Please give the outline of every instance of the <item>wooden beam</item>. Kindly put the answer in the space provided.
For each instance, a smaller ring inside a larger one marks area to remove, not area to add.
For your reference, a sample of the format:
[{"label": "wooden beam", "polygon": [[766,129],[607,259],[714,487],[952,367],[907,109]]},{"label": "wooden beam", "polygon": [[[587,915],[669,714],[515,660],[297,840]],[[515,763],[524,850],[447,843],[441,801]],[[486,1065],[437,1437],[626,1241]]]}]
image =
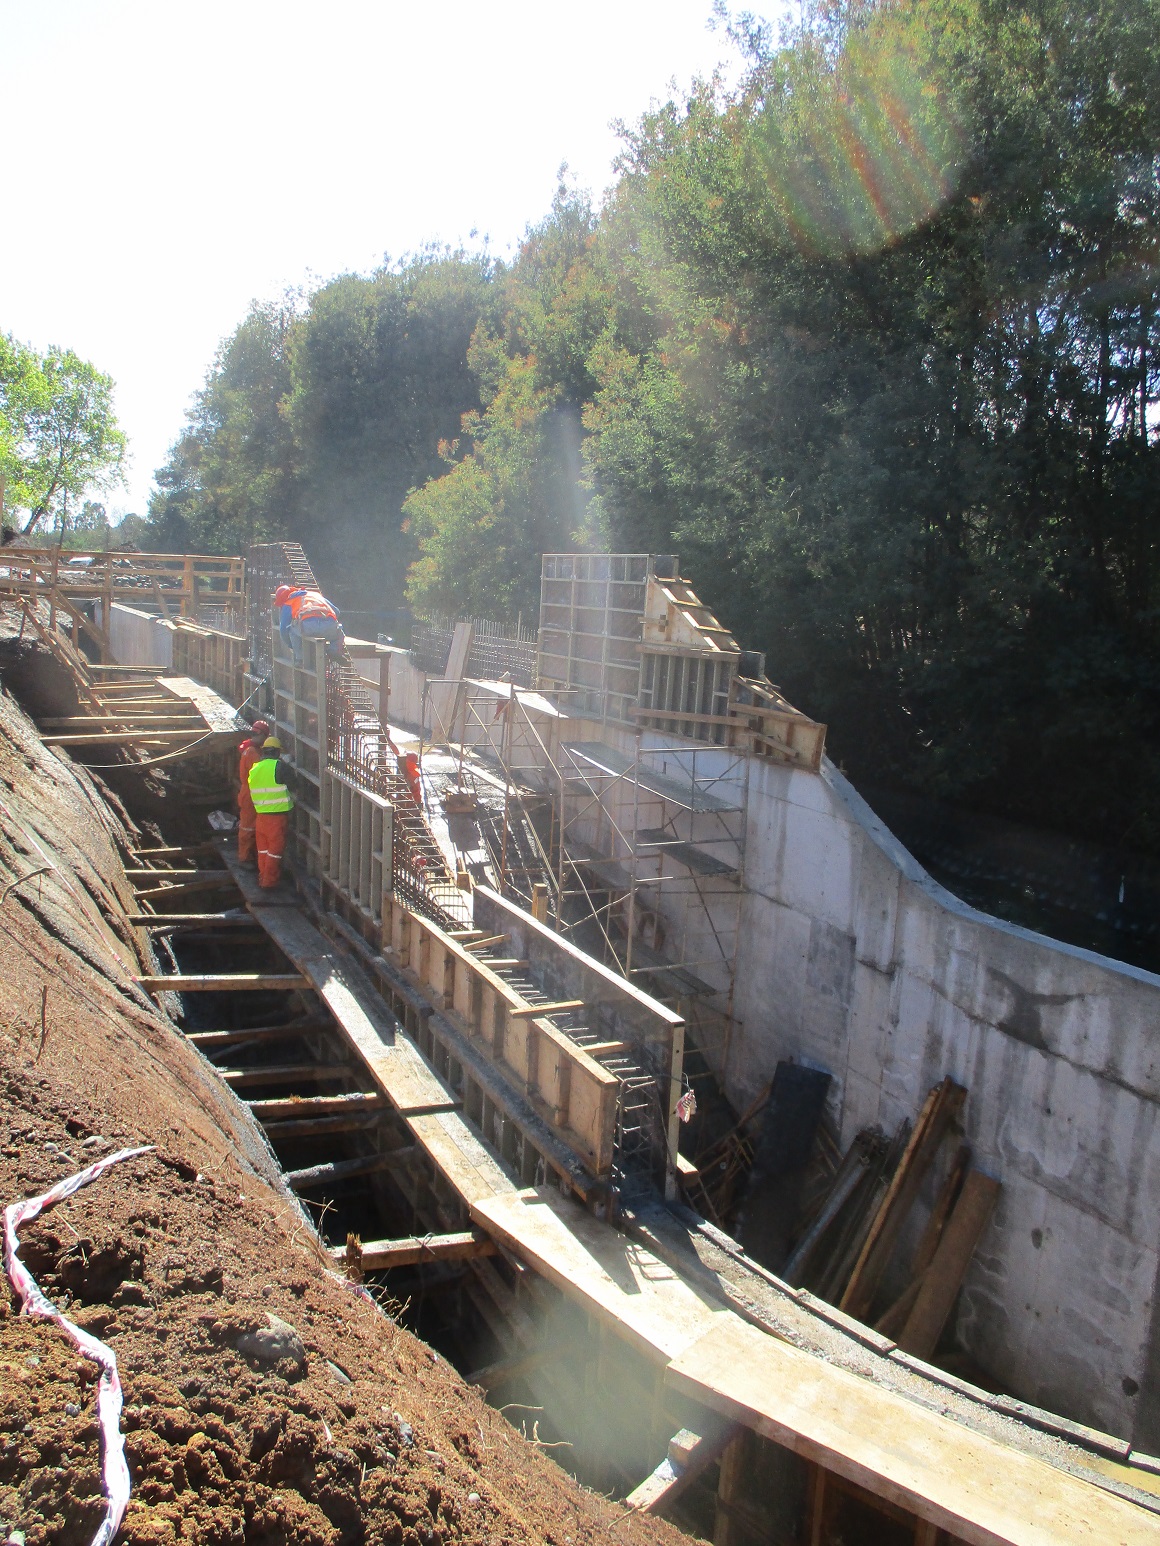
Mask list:
[{"label": "wooden beam", "polygon": [[513,1019],[532,1018],[579,1010],[587,1007],[584,1001],[576,1000],[550,1002],[540,1005],[529,1005],[507,1008],[508,1017]]},{"label": "wooden beam", "polygon": [[626,1504],[637,1511],[657,1514],[677,1500],[708,1467],[720,1458],[739,1431],[737,1425],[729,1424],[717,1431],[704,1437],[684,1428],[670,1440],[665,1460],[626,1498]]},{"label": "wooden beam", "polygon": [[255,1118],[264,1126],[275,1121],[304,1118],[313,1119],[334,1115],[350,1115],[384,1111],[388,1105],[386,1097],[376,1092],[352,1092],[336,1095],[291,1096],[287,1098],[252,1101],[248,1103]]},{"label": "wooden beam", "polygon": [[[223,928],[238,927],[248,929],[260,928],[249,914],[213,913],[206,914],[160,913],[138,913],[126,915],[126,921],[135,926],[163,930],[195,926],[199,928]],[[165,889],[152,895],[165,895]]]},{"label": "wooden beam", "polygon": [[282,1025],[269,1025],[240,1029],[216,1030],[186,1033],[186,1040],[203,1052],[244,1043],[252,1040],[256,1041],[285,1039],[333,1029],[333,1022],[320,1018],[315,1018]]},{"label": "wooden beam", "polygon": [[145,728],[186,729],[204,728],[205,722],[195,713],[135,711],[112,714],[70,716],[66,718],[45,718],[38,721],[39,729],[65,732],[75,728],[96,730],[104,727],[140,730]]},{"label": "wooden beam", "polygon": [[193,737],[204,736],[208,737],[217,733],[206,726],[201,729],[194,727],[187,730],[145,729],[117,732],[104,732],[89,734],[50,734],[41,737],[42,743],[49,746],[130,745],[144,741],[155,742],[187,741]]},{"label": "wooden beam", "polygon": [[[380,1172],[384,1170],[408,1168],[418,1153],[417,1145],[410,1144],[400,1149],[326,1163],[285,1172],[285,1179],[294,1190],[300,1191],[322,1186],[332,1186],[342,1181]],[[339,1251],[340,1259],[345,1259],[345,1248]]]},{"label": "wooden beam", "polygon": [[[125,867],[124,872],[126,878],[135,879],[151,878],[184,879],[194,878],[205,875],[207,871],[196,868],[173,868],[169,869],[148,867]],[[229,874],[223,870],[222,874]]]},{"label": "wooden beam", "polygon": [[309,988],[311,984],[307,977],[295,972],[267,974],[259,973],[209,974],[178,974],[155,976],[139,976],[134,980],[148,992],[175,991],[254,991]]},{"label": "wooden beam", "polygon": [[229,871],[204,872],[203,876],[192,880],[181,881],[171,886],[146,889],[134,887],[137,900],[184,896],[196,892],[237,886]]},{"label": "wooden beam", "polygon": [[866,1316],[923,1179],[951,1124],[961,1109],[967,1092],[948,1076],[928,1094],[907,1146],[874,1219],[839,1305],[841,1310],[859,1319]]},{"label": "wooden beam", "polygon": [[517,1357],[503,1359],[477,1370],[466,1376],[466,1382],[471,1385],[477,1385],[489,1393],[522,1377],[538,1368],[549,1357],[561,1355],[562,1349],[552,1346],[539,1346]]},{"label": "wooden beam", "polygon": [[933,1353],[951,1311],[977,1244],[990,1218],[1000,1191],[1000,1182],[976,1170],[970,1170],[964,1180],[961,1192],[923,1277],[915,1302],[897,1339],[904,1351],[926,1360]]},{"label": "wooden beam", "polygon": [[129,851],[136,858],[159,857],[186,857],[217,852],[217,847],[212,841],[189,845],[165,846],[149,848],[134,848]]},{"label": "wooden beam", "polygon": [[[497,1254],[499,1249],[489,1235],[479,1230],[363,1242],[361,1249],[361,1266],[364,1271],[378,1271],[429,1262],[467,1261]],[[346,1247],[331,1247],[330,1256],[340,1264],[348,1259]]]},{"label": "wooden beam", "polygon": [[298,1063],[243,1069],[220,1069],[219,1073],[225,1082],[235,1089],[268,1084],[305,1082],[312,1083],[356,1075],[356,1070],[349,1064]]}]

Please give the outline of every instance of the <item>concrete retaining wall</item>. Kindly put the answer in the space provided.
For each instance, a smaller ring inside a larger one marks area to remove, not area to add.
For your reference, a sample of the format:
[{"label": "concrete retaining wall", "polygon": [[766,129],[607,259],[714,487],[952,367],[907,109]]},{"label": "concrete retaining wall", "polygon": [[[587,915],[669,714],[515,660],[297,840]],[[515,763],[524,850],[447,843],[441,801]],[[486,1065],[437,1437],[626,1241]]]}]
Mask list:
[{"label": "concrete retaining wall", "polygon": [[[111,606],[109,635],[113,659],[118,665],[133,666],[154,666],[161,670],[172,667],[172,646],[173,628],[170,622],[114,601]],[[102,604],[98,602],[96,609],[98,622],[102,611]]]},{"label": "concrete retaining wall", "polygon": [[1026,1400],[1115,1431],[1147,1449],[1160,1444],[1153,1380],[1152,1310],[1160,1244],[1160,978],[979,914],[938,886],[883,826],[844,778],[828,765],[820,778],[754,762],[751,769],[744,933],[737,968],[737,1017],[727,1083],[740,1102],[765,1085],[779,1057],[803,1058],[831,1071],[844,1143],[862,1126],[877,1122],[889,1130],[916,1112],[927,1089],[948,1072],[970,1090],[964,1121],[977,1164],[1004,1182],[998,1209],[968,1274],[960,1309],[959,1338],[982,1367]]}]

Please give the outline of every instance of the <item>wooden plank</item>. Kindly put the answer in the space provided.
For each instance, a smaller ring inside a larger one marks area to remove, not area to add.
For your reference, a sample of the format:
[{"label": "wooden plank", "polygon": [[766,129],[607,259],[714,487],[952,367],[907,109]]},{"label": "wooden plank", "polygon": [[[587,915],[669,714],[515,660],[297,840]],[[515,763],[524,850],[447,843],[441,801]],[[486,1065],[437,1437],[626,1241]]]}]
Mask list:
[{"label": "wooden plank", "polygon": [[[498,1254],[498,1246],[485,1232],[472,1230],[416,1237],[363,1241],[359,1260],[364,1271],[379,1271],[423,1263],[466,1261]],[[331,1247],[329,1254],[336,1263],[344,1263],[348,1257],[346,1247]]]},{"label": "wooden plank", "polygon": [[409,1132],[464,1205],[470,1208],[475,1203],[516,1195],[516,1185],[490,1154],[458,1112],[409,1115],[404,1119]]},{"label": "wooden plank", "polygon": [[462,680],[466,673],[467,663],[474,640],[475,632],[474,621],[467,619],[461,619],[456,622],[444,679],[450,682],[457,682]]},{"label": "wooden plank", "polygon": [[158,686],[176,698],[190,701],[205,720],[208,727],[218,733],[237,735],[242,728],[235,709],[209,686],[190,677],[161,676],[157,678]]},{"label": "wooden plank", "polygon": [[[379,1124],[381,1112],[375,1109],[367,1110],[359,1108],[346,1114],[280,1121],[265,1118],[263,1125],[267,1137],[272,1144],[300,1142],[305,1139],[339,1137],[355,1133],[373,1133]],[[251,1105],[260,1105],[265,1103],[256,1102]]]},{"label": "wooden plank", "polygon": [[339,1064],[297,1063],[237,1070],[223,1069],[217,1070],[225,1082],[235,1089],[272,1084],[301,1082],[308,1083],[323,1082],[333,1079],[355,1076],[358,1071],[350,1064]]},{"label": "wooden plank", "polygon": [[839,1306],[841,1310],[859,1319],[867,1314],[907,1216],[917,1197],[921,1183],[952,1121],[961,1109],[967,1091],[948,1077],[930,1092],[854,1267]]},{"label": "wooden plank", "polygon": [[384,1010],[375,1005],[370,987],[362,992],[350,964],[318,963],[308,959],[303,962],[309,980],[334,1017],[348,1045],[361,1058],[371,1076],[401,1115],[457,1110],[462,1103],[427,1066],[415,1046],[397,1032]]},{"label": "wooden plank", "polygon": [[503,1359],[474,1371],[466,1376],[466,1383],[479,1386],[489,1393],[538,1369],[547,1359],[562,1355],[563,1349],[554,1345],[542,1345],[515,1357]]},{"label": "wooden plank", "polygon": [[55,731],[68,731],[76,727],[98,729],[102,727],[149,728],[205,728],[200,715],[175,712],[152,713],[134,709],[123,713],[99,715],[81,715],[58,718],[45,718],[38,721],[40,728]]},{"label": "wooden plank", "polygon": [[331,1186],[345,1180],[364,1176],[391,1169],[407,1168],[414,1159],[416,1151],[412,1144],[400,1149],[319,1164],[285,1172],[285,1179],[296,1192],[323,1186]]},{"label": "wooden plank", "polygon": [[189,867],[178,869],[170,869],[133,866],[125,869],[126,876],[130,878],[159,880],[172,879],[175,884],[179,881],[183,883],[204,879],[233,884],[229,870],[210,867]]},{"label": "wooden plank", "polygon": [[178,974],[155,976],[138,976],[134,980],[148,992],[172,991],[252,991],[307,988],[311,986],[309,979],[299,973],[266,974],[258,973],[236,973],[216,975]]},{"label": "wooden plank", "polygon": [[149,878],[158,879],[188,879],[203,876],[208,872],[195,868],[170,869],[150,867],[126,867],[123,872],[126,878],[133,879]]},{"label": "wooden plank", "polygon": [[135,848],[130,851],[134,857],[141,859],[151,857],[165,858],[188,857],[216,852],[216,846],[212,841],[189,845],[163,846],[148,848]]},{"label": "wooden plank", "polygon": [[218,1030],[185,1033],[187,1041],[203,1052],[253,1041],[265,1041],[291,1038],[334,1029],[330,1020],[315,1019],[295,1022],[285,1025],[270,1025],[240,1029]]},{"label": "wooden plank", "polygon": [[926,1270],[913,1307],[897,1340],[904,1351],[925,1359],[933,1353],[950,1313],[977,1244],[989,1221],[1001,1188],[999,1182],[976,1169],[966,1174],[961,1192]]},{"label": "wooden plank", "polygon": [[187,730],[149,729],[144,727],[138,730],[69,734],[49,734],[41,737],[42,743],[48,746],[75,746],[98,745],[108,746],[129,745],[145,742],[171,743],[180,741],[186,742],[195,737],[209,737],[213,732],[194,727]]},{"label": "wooden plank", "polygon": [[[461,1103],[428,1067],[413,1044],[402,1034],[374,988],[356,963],[339,958],[334,946],[293,907],[271,908],[254,904],[251,911],[270,937],[300,970],[335,1018],[336,1028],[363,1062],[373,1080],[401,1114],[456,1110]],[[232,868],[237,862],[226,856]]]},{"label": "wooden plank", "polygon": [[179,882],[171,886],[143,889],[134,887],[135,895],[138,901],[183,896],[198,892],[233,887],[235,883],[228,870],[219,872],[206,872],[202,878]]},{"label": "wooden plank", "polygon": [[350,1092],[336,1095],[296,1095],[279,1099],[267,1099],[248,1102],[251,1112],[264,1127],[275,1120],[319,1119],[331,1116],[345,1116],[384,1112],[389,1104],[382,1095],[376,1092]]},{"label": "wooden plank", "polygon": [[526,1261],[619,1338],[638,1349],[651,1362],[663,1364],[702,1338],[719,1317],[733,1318],[727,1308],[694,1289],[668,1265],[641,1244],[611,1229],[549,1187],[534,1192],[480,1200],[471,1207],[472,1218],[521,1259]]},{"label": "wooden plank", "polygon": [[[256,923],[248,914],[228,913],[190,914],[148,913],[133,913],[126,915],[126,921],[136,926],[160,929],[185,928],[192,926],[200,928],[235,928],[254,929]],[[165,895],[164,890],[155,894]]]},{"label": "wooden plank", "polygon": [[665,1376],[667,1386],[928,1521],[973,1546],[1154,1546],[1160,1546],[1160,1518],[1036,1458],[965,1427],[939,1413],[766,1334],[730,1314],[675,1357]]},{"label": "wooden plank", "polygon": [[925,1273],[933,1257],[947,1220],[958,1196],[971,1154],[970,1146],[963,1144],[958,1150],[938,1195],[911,1265],[911,1283],[875,1324],[875,1330],[888,1337],[895,1338],[904,1325],[917,1297]]},{"label": "wooden plank", "polygon": [[518,1019],[537,1018],[558,1013],[577,1011],[586,1007],[584,1000],[569,1000],[552,1002],[536,1005],[509,1006],[507,1012],[509,1019]]},{"label": "wooden plank", "polygon": [[666,1458],[625,1500],[627,1506],[641,1512],[658,1514],[677,1500],[722,1454],[739,1432],[736,1424],[725,1424],[717,1433],[702,1436],[687,1430],[680,1430],[670,1441]]}]

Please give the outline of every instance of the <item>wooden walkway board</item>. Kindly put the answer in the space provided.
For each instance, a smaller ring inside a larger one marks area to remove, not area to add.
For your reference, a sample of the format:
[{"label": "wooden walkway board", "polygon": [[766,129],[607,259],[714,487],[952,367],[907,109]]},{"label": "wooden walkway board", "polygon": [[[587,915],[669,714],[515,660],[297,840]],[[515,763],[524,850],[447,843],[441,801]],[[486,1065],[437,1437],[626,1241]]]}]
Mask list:
[{"label": "wooden walkway board", "polygon": [[250,878],[230,851],[222,851],[230,873],[238,880],[255,919],[304,976],[334,1017],[344,1037],[366,1065],[374,1081],[402,1115],[456,1110],[460,1104],[430,1069],[409,1039],[399,1034],[379,995],[356,963],[340,958],[336,947],[301,914],[288,896],[281,905],[267,906],[259,891],[257,900],[252,900],[245,883]]},{"label": "wooden walkway board", "polygon": [[732,1313],[720,1302],[699,1292],[639,1243],[610,1228],[548,1187],[535,1192],[481,1201],[472,1207],[472,1218],[605,1325],[656,1363],[666,1363],[705,1336],[721,1320],[733,1320]]},{"label": "wooden walkway board", "polygon": [[678,1354],[666,1372],[666,1382],[677,1390],[912,1512],[976,1546],[1160,1546],[1160,1518],[1029,1455],[984,1436],[880,1386],[779,1341],[729,1313]]},{"label": "wooden walkway board", "polygon": [[299,968],[334,1017],[346,1039],[365,1064],[375,1082],[402,1115],[455,1110],[460,1104],[430,1069],[407,1038],[399,1035],[378,994],[355,963],[338,959],[336,948],[295,909],[254,907],[253,912],[273,940]]},{"label": "wooden walkway board", "polygon": [[158,685],[175,698],[190,701],[201,715],[211,731],[223,734],[239,734],[241,727],[237,713],[231,705],[210,687],[189,677],[157,677]]},{"label": "wooden walkway board", "polygon": [[458,1112],[407,1115],[406,1124],[415,1140],[469,1208],[491,1199],[515,1198],[518,1194],[516,1185],[489,1153]]}]

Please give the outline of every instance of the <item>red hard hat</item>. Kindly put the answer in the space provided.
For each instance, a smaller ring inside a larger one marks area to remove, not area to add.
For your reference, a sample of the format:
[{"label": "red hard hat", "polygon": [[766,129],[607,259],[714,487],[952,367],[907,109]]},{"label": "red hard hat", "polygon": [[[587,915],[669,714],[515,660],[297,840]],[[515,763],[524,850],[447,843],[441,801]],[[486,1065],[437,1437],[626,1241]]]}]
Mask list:
[{"label": "red hard hat", "polygon": [[254,721],[251,730],[251,739],[265,738],[270,732],[270,725],[266,720],[259,718]]},{"label": "red hard hat", "polygon": [[274,599],[276,605],[281,605],[285,603],[291,594],[291,586],[284,584],[277,588]]}]

